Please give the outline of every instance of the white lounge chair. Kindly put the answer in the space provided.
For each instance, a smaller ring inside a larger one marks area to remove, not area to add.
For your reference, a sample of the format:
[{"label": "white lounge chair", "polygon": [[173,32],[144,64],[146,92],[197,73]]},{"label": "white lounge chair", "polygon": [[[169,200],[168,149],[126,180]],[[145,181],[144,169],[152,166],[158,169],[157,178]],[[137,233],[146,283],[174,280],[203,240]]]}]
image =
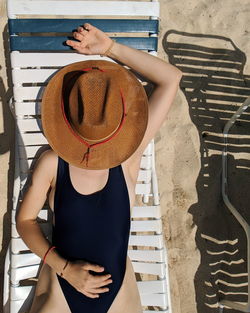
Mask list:
[{"label": "white lounge chair", "polygon": [[[40,111],[41,93],[49,78],[60,67],[77,61],[91,59],[99,59],[99,56],[86,56],[75,53],[68,46],[61,44],[67,39],[66,32],[70,35],[73,29],[85,22],[89,22],[107,32],[111,32],[117,41],[157,55],[157,44],[159,5],[157,1],[147,2],[125,1],[90,1],[8,0],[8,11],[13,89],[14,97],[10,105],[16,121],[15,178],[13,191],[12,236],[5,262],[4,279],[4,313],[27,312],[32,302],[35,286],[27,283],[28,279],[37,277],[40,267],[41,259],[29,250],[22,240],[17,232],[15,224],[15,216],[30,169],[32,162],[36,160],[39,150],[47,147],[47,142],[41,130]],[[136,188],[137,199],[141,204],[133,208],[128,254],[131,260],[135,272],[142,274],[141,280],[137,279],[142,304],[145,308],[144,313],[160,312],[165,313],[172,313],[170,298],[167,252],[163,239],[161,213],[154,156],[154,141],[152,140],[145,151],[141,161],[141,167]],[[39,216],[44,222],[40,224],[49,239],[51,234],[49,210],[45,206],[40,212]],[[126,34],[119,38],[118,33]],[[26,279],[25,287],[21,282]],[[112,60],[105,57],[101,59]],[[143,35],[138,37],[138,32]]]}]

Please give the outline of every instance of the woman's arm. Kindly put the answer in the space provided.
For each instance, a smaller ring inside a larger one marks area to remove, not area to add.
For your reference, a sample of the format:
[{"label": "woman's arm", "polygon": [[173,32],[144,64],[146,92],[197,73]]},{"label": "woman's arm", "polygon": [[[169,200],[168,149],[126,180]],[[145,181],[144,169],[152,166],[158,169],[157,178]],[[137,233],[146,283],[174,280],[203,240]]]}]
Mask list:
[{"label": "woman's arm", "polygon": [[[142,154],[151,140],[159,129],[163,123],[176,95],[179,85],[180,80],[182,76],[182,72],[176,67],[157,57],[144,52],[119,43],[115,42],[109,51],[108,56],[128,66],[155,84],[154,90],[149,99],[149,116],[147,128],[142,141],[134,154],[130,158],[132,161],[132,168],[135,163],[134,168],[137,168]],[[72,33],[78,41],[67,40],[66,43],[75,49],[80,53],[89,55],[96,54],[103,54],[112,45],[112,40],[103,32],[99,29],[88,23],[84,23],[84,29],[80,26],[77,32]]]},{"label": "woman's arm", "polygon": [[[39,159],[34,170],[31,183],[28,189],[18,210],[16,221],[17,230],[23,240],[32,252],[33,252],[42,259],[44,255],[51,245],[42,232],[40,227],[36,220],[38,215],[46,200],[47,194],[53,180],[55,178],[57,165],[57,157],[55,153],[49,150],[43,153]],[[60,274],[65,264],[66,260],[59,256],[55,250],[53,250],[46,256],[46,263],[51,267],[59,274]]]}]

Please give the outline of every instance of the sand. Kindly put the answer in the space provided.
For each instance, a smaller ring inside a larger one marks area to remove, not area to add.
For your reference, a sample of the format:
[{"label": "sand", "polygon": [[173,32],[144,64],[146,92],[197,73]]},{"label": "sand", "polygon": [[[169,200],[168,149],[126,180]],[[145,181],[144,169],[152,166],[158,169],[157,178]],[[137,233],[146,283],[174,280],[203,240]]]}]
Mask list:
[{"label": "sand", "polygon": [[[173,313],[212,313],[219,312],[218,305],[219,297],[241,302],[247,302],[246,251],[246,239],[241,227],[224,204],[221,194],[221,156],[223,147],[222,132],[226,122],[250,93],[250,64],[248,58],[250,51],[249,15],[250,5],[248,0],[233,1],[163,0],[161,4],[161,14],[159,44],[159,57],[174,64],[182,70],[184,74],[178,93],[162,127],[155,137],[156,151],[156,168],[158,177],[165,242],[168,250],[171,296]],[[13,161],[9,151],[13,144],[13,122],[7,108],[7,99],[11,93],[9,81],[6,77],[6,65],[4,51],[0,48],[1,102],[0,136],[1,140],[0,171],[1,186],[0,195],[0,207],[2,236],[1,275],[3,270],[3,260],[9,234],[9,215],[6,208],[11,209],[11,199],[7,200],[12,188],[7,183],[13,176]],[[240,122],[231,129],[234,136],[230,136],[229,161],[229,185],[228,192],[231,201],[249,223],[249,191],[249,138],[250,134],[249,109]],[[1,14],[1,30],[6,26],[6,17],[2,9]],[[223,312],[240,312],[225,308]]]}]

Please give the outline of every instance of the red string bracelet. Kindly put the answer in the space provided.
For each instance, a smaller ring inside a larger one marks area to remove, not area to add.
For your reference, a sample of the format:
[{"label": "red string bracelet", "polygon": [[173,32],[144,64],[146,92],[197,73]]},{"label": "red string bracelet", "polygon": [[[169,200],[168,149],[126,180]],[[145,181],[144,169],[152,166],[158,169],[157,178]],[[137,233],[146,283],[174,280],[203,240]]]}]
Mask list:
[{"label": "red string bracelet", "polygon": [[55,246],[51,246],[47,251],[44,256],[43,259],[43,263],[46,263],[45,260],[49,252],[56,248]]}]

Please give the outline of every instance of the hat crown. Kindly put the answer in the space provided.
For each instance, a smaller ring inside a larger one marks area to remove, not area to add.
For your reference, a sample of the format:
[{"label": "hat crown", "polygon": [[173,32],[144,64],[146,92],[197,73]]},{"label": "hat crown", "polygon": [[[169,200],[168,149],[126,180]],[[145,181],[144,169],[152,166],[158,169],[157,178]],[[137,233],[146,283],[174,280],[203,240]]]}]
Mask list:
[{"label": "hat crown", "polygon": [[108,136],[118,127],[122,117],[122,101],[118,86],[114,86],[110,78],[106,73],[95,69],[90,71],[82,73],[76,80],[69,94],[68,103],[68,118],[71,125],[78,133],[78,134],[87,139],[96,140]]},{"label": "hat crown", "polygon": [[76,81],[70,93],[69,100],[69,111],[70,119],[73,123],[75,127],[80,129],[81,124],[85,124],[95,126],[101,125],[104,121],[105,117],[105,113],[106,95],[108,91],[108,79],[104,73],[98,72],[88,72],[85,74],[80,76]]}]

